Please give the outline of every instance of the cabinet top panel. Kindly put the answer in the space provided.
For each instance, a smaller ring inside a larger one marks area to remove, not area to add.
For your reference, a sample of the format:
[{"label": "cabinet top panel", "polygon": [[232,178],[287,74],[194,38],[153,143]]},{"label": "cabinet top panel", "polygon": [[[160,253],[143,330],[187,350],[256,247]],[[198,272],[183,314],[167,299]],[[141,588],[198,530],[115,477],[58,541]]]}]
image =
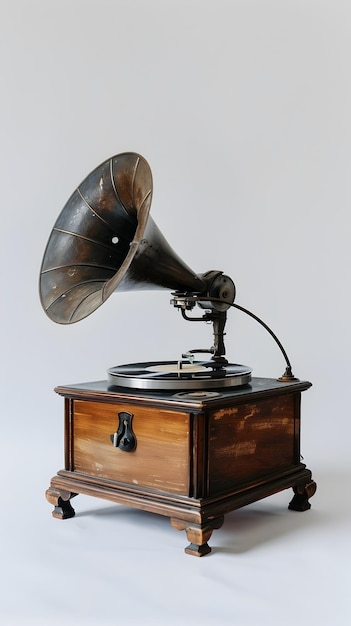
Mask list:
[{"label": "cabinet top panel", "polygon": [[210,391],[182,392],[174,393],[174,391],[164,392],[137,390],[127,390],[123,388],[110,388],[106,380],[59,386],[55,388],[55,392],[65,397],[95,400],[102,402],[118,403],[122,401],[162,406],[167,405],[175,409],[179,407],[187,407],[193,411],[201,411],[207,408],[214,408],[219,405],[238,403],[245,401],[289,393],[294,393],[304,391],[311,387],[311,383],[307,381],[281,382],[275,379],[254,377],[250,383],[242,387],[216,391]]}]

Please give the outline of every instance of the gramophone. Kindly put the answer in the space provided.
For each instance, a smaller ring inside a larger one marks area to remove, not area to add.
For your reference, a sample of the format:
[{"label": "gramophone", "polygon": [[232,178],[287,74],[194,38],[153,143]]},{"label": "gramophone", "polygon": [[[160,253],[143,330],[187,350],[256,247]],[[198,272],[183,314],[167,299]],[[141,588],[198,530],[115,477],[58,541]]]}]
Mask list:
[{"label": "gramophone", "polygon": [[[55,387],[55,391],[65,398],[65,467],[53,477],[45,496],[54,506],[53,516],[64,520],[75,515],[70,500],[79,493],[96,496],[168,516],[175,528],[185,530],[190,543],[185,552],[202,557],[211,551],[208,542],[213,530],[222,526],[225,513],[292,486],[294,494],[288,508],[302,512],[310,508],[309,498],[315,493],[316,485],[300,456],[300,394],[312,384],[294,377],[288,356],[277,336],[260,318],[235,302],[236,289],[232,278],[217,269],[195,274],[175,253],[149,214],[152,196],[152,174],[147,161],[136,153],[123,153],[106,160],[85,178],[69,199],[54,225],[44,255],[40,275],[40,295],[42,306],[52,321],[62,324],[72,324],[89,316],[116,291],[164,289],[171,293],[171,303],[187,321],[212,323],[213,345],[209,348],[182,350],[177,359],[161,362],[149,361],[109,367],[106,380]],[[282,352],[286,365],[284,373],[277,379],[254,378],[250,367],[227,361],[224,338],[227,313],[233,307],[251,316],[268,331]]]}]

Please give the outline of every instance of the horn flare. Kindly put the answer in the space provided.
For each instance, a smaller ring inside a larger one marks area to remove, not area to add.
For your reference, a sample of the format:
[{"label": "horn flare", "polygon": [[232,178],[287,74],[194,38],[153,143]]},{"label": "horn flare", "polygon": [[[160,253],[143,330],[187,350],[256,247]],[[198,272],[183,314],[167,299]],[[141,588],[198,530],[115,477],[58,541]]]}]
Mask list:
[{"label": "horn flare", "polygon": [[147,161],[137,153],[123,153],[108,159],[89,174],[70,197],[56,221],[47,244],[41,267],[39,288],[41,303],[50,319],[60,324],[69,324],[82,320],[98,308],[115,290],[150,289],[165,289],[202,292],[207,284],[202,277],[194,273],[178,256],[172,249],[149,215],[152,196],[152,174]]}]

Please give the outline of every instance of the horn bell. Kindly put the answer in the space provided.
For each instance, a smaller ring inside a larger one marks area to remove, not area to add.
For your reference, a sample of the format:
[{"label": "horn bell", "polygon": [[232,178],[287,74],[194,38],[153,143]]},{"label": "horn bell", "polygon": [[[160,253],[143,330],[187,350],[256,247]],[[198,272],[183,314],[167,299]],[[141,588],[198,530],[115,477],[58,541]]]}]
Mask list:
[{"label": "horn bell", "polygon": [[70,197],[55,223],[48,241],[41,266],[39,286],[41,305],[51,320],[63,324],[70,324],[82,320],[102,305],[113,292],[118,290],[125,291],[137,289],[167,289],[179,291],[202,292],[206,287],[206,282],[201,275],[195,274],[175,253],[149,215],[152,196],[152,174],[147,161],[138,154],[130,152],[114,156],[104,162],[89,174]]}]

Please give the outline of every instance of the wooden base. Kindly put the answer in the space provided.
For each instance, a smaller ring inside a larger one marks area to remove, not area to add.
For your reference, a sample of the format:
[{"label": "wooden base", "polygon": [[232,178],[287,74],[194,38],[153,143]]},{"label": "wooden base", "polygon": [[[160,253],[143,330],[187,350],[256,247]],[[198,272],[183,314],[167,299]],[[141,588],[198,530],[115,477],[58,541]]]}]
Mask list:
[{"label": "wooden base", "polygon": [[[78,477],[62,470],[51,481],[50,487],[46,492],[46,498],[54,507],[52,514],[56,519],[66,519],[74,516],[75,512],[69,500],[79,493],[102,498],[114,502],[124,504],[159,514],[168,516],[173,527],[178,530],[185,530],[189,544],[185,549],[185,553],[196,556],[203,556],[212,552],[208,542],[214,530],[222,526],[225,514],[292,486],[295,495],[291,501],[288,508],[295,511],[306,511],[311,507],[309,500],[314,494],[316,490],[316,484],[311,477],[311,472],[302,465],[300,470],[289,475],[241,490],[216,501],[196,503],[188,502],[174,498],[172,500],[160,498],[159,494],[131,492],[115,485],[105,485],[100,482],[86,482]],[[66,491],[71,489],[76,491]]]},{"label": "wooden base", "polygon": [[75,513],[70,501],[77,494],[91,495],[169,517],[174,529],[185,530],[189,543],[184,552],[196,556],[203,556],[212,552],[208,542],[214,529],[222,527],[225,514],[285,489],[293,488],[294,494],[288,509],[304,512],[310,508],[309,500],[317,489],[309,470],[300,461],[300,392],[309,387],[310,383],[280,383],[266,379],[255,379],[247,389],[224,392],[201,400],[169,394],[109,392],[105,383],[92,383],[56,389],[65,397],[65,445],[66,467],[52,478],[46,497],[54,506],[53,517],[61,519],[73,517]]}]

